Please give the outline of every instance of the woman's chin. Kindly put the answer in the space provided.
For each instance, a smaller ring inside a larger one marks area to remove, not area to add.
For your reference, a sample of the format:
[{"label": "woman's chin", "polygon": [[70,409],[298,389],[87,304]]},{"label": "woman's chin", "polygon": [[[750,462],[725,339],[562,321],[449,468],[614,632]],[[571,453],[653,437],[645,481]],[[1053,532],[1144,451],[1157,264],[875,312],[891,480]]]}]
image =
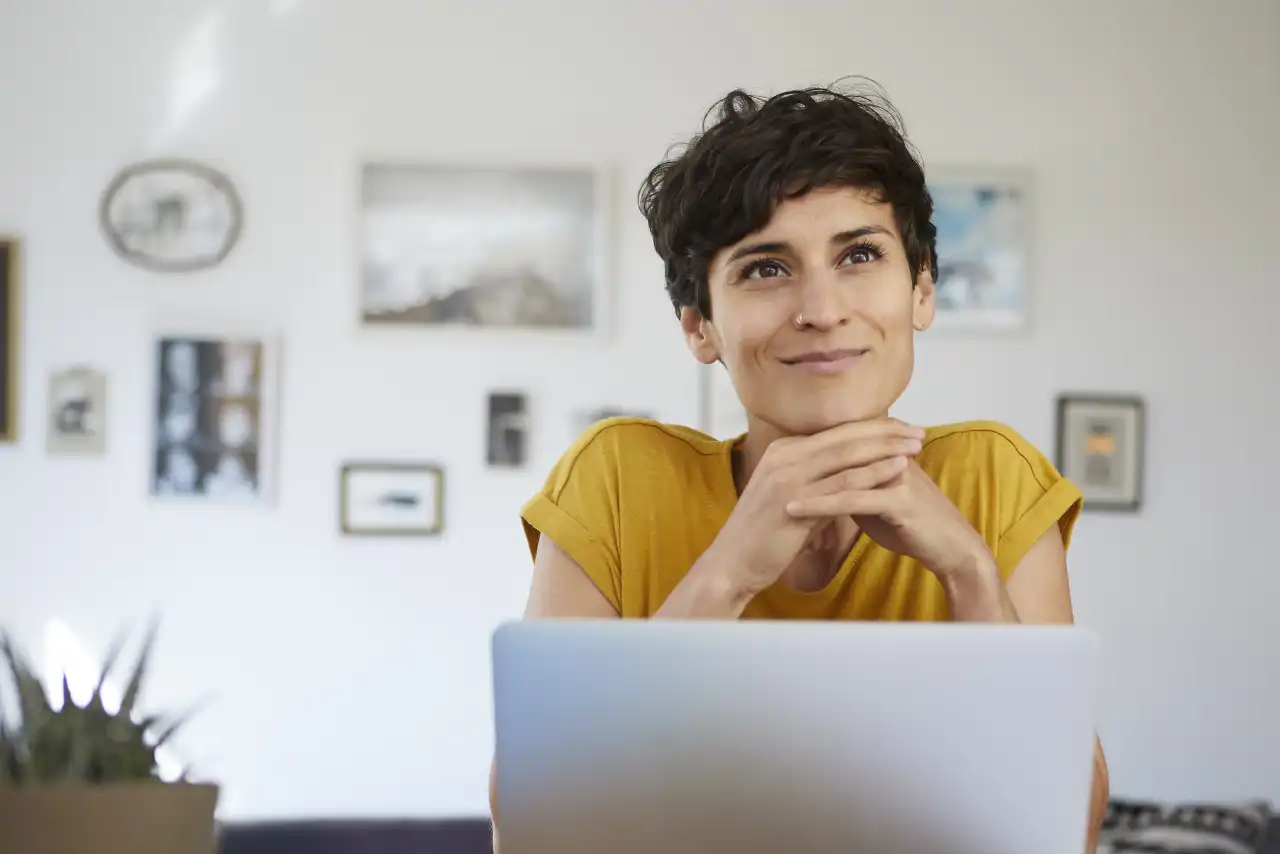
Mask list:
[{"label": "woman's chin", "polygon": [[793,435],[812,435],[841,425],[884,417],[885,411],[882,407],[844,405],[844,406],[817,409],[802,413],[791,412],[777,422],[784,432]]}]

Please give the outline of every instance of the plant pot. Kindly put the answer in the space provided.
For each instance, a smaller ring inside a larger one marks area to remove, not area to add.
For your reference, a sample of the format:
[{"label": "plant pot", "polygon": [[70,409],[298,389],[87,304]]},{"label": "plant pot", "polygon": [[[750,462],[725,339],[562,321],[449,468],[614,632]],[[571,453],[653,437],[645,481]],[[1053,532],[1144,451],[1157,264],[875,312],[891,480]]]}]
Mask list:
[{"label": "plant pot", "polygon": [[215,813],[219,792],[217,785],[201,784],[142,782],[99,785],[69,784],[64,786],[0,787],[0,854],[149,854],[215,854]]}]

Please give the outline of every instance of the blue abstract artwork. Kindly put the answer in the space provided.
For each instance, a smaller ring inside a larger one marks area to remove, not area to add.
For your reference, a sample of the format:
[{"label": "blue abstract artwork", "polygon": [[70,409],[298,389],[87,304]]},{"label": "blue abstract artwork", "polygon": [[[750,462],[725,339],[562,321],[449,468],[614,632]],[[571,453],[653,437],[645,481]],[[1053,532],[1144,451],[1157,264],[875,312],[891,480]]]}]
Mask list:
[{"label": "blue abstract artwork", "polygon": [[930,179],[929,188],[934,202],[939,274],[937,285],[937,315],[935,323],[938,327],[1004,329],[1021,327],[1026,323],[1029,298],[1029,184],[1023,174],[945,174]]}]

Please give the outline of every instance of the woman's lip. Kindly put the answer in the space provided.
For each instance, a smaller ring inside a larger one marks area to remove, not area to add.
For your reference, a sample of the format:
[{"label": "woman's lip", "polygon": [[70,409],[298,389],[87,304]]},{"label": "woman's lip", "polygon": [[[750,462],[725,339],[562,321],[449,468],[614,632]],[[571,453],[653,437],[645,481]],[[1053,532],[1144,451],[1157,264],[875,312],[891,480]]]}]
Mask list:
[{"label": "woman's lip", "polygon": [[868,351],[864,349],[844,349],[828,351],[816,351],[804,354],[798,357],[782,360],[785,365],[813,374],[834,374],[843,372],[854,366]]},{"label": "woman's lip", "polygon": [[812,351],[792,357],[782,360],[790,364],[808,362],[822,362],[835,361],[864,354],[866,350],[862,348],[846,348],[822,351]]}]

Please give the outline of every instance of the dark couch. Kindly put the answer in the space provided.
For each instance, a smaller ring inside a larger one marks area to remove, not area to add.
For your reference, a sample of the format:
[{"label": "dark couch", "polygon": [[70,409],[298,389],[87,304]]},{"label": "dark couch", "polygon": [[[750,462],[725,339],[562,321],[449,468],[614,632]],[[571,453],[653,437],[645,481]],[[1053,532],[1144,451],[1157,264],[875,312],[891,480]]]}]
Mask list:
[{"label": "dark couch", "polygon": [[[453,819],[449,820],[417,820],[307,821],[228,824],[221,829],[219,854],[491,854],[489,822],[485,819]],[[1280,854],[1280,818],[1271,823],[1267,842],[1261,850],[1265,854]]]},{"label": "dark couch", "polygon": [[409,820],[333,820],[232,823],[222,826],[219,837],[219,854],[491,854],[491,828],[487,818],[473,819]]}]

